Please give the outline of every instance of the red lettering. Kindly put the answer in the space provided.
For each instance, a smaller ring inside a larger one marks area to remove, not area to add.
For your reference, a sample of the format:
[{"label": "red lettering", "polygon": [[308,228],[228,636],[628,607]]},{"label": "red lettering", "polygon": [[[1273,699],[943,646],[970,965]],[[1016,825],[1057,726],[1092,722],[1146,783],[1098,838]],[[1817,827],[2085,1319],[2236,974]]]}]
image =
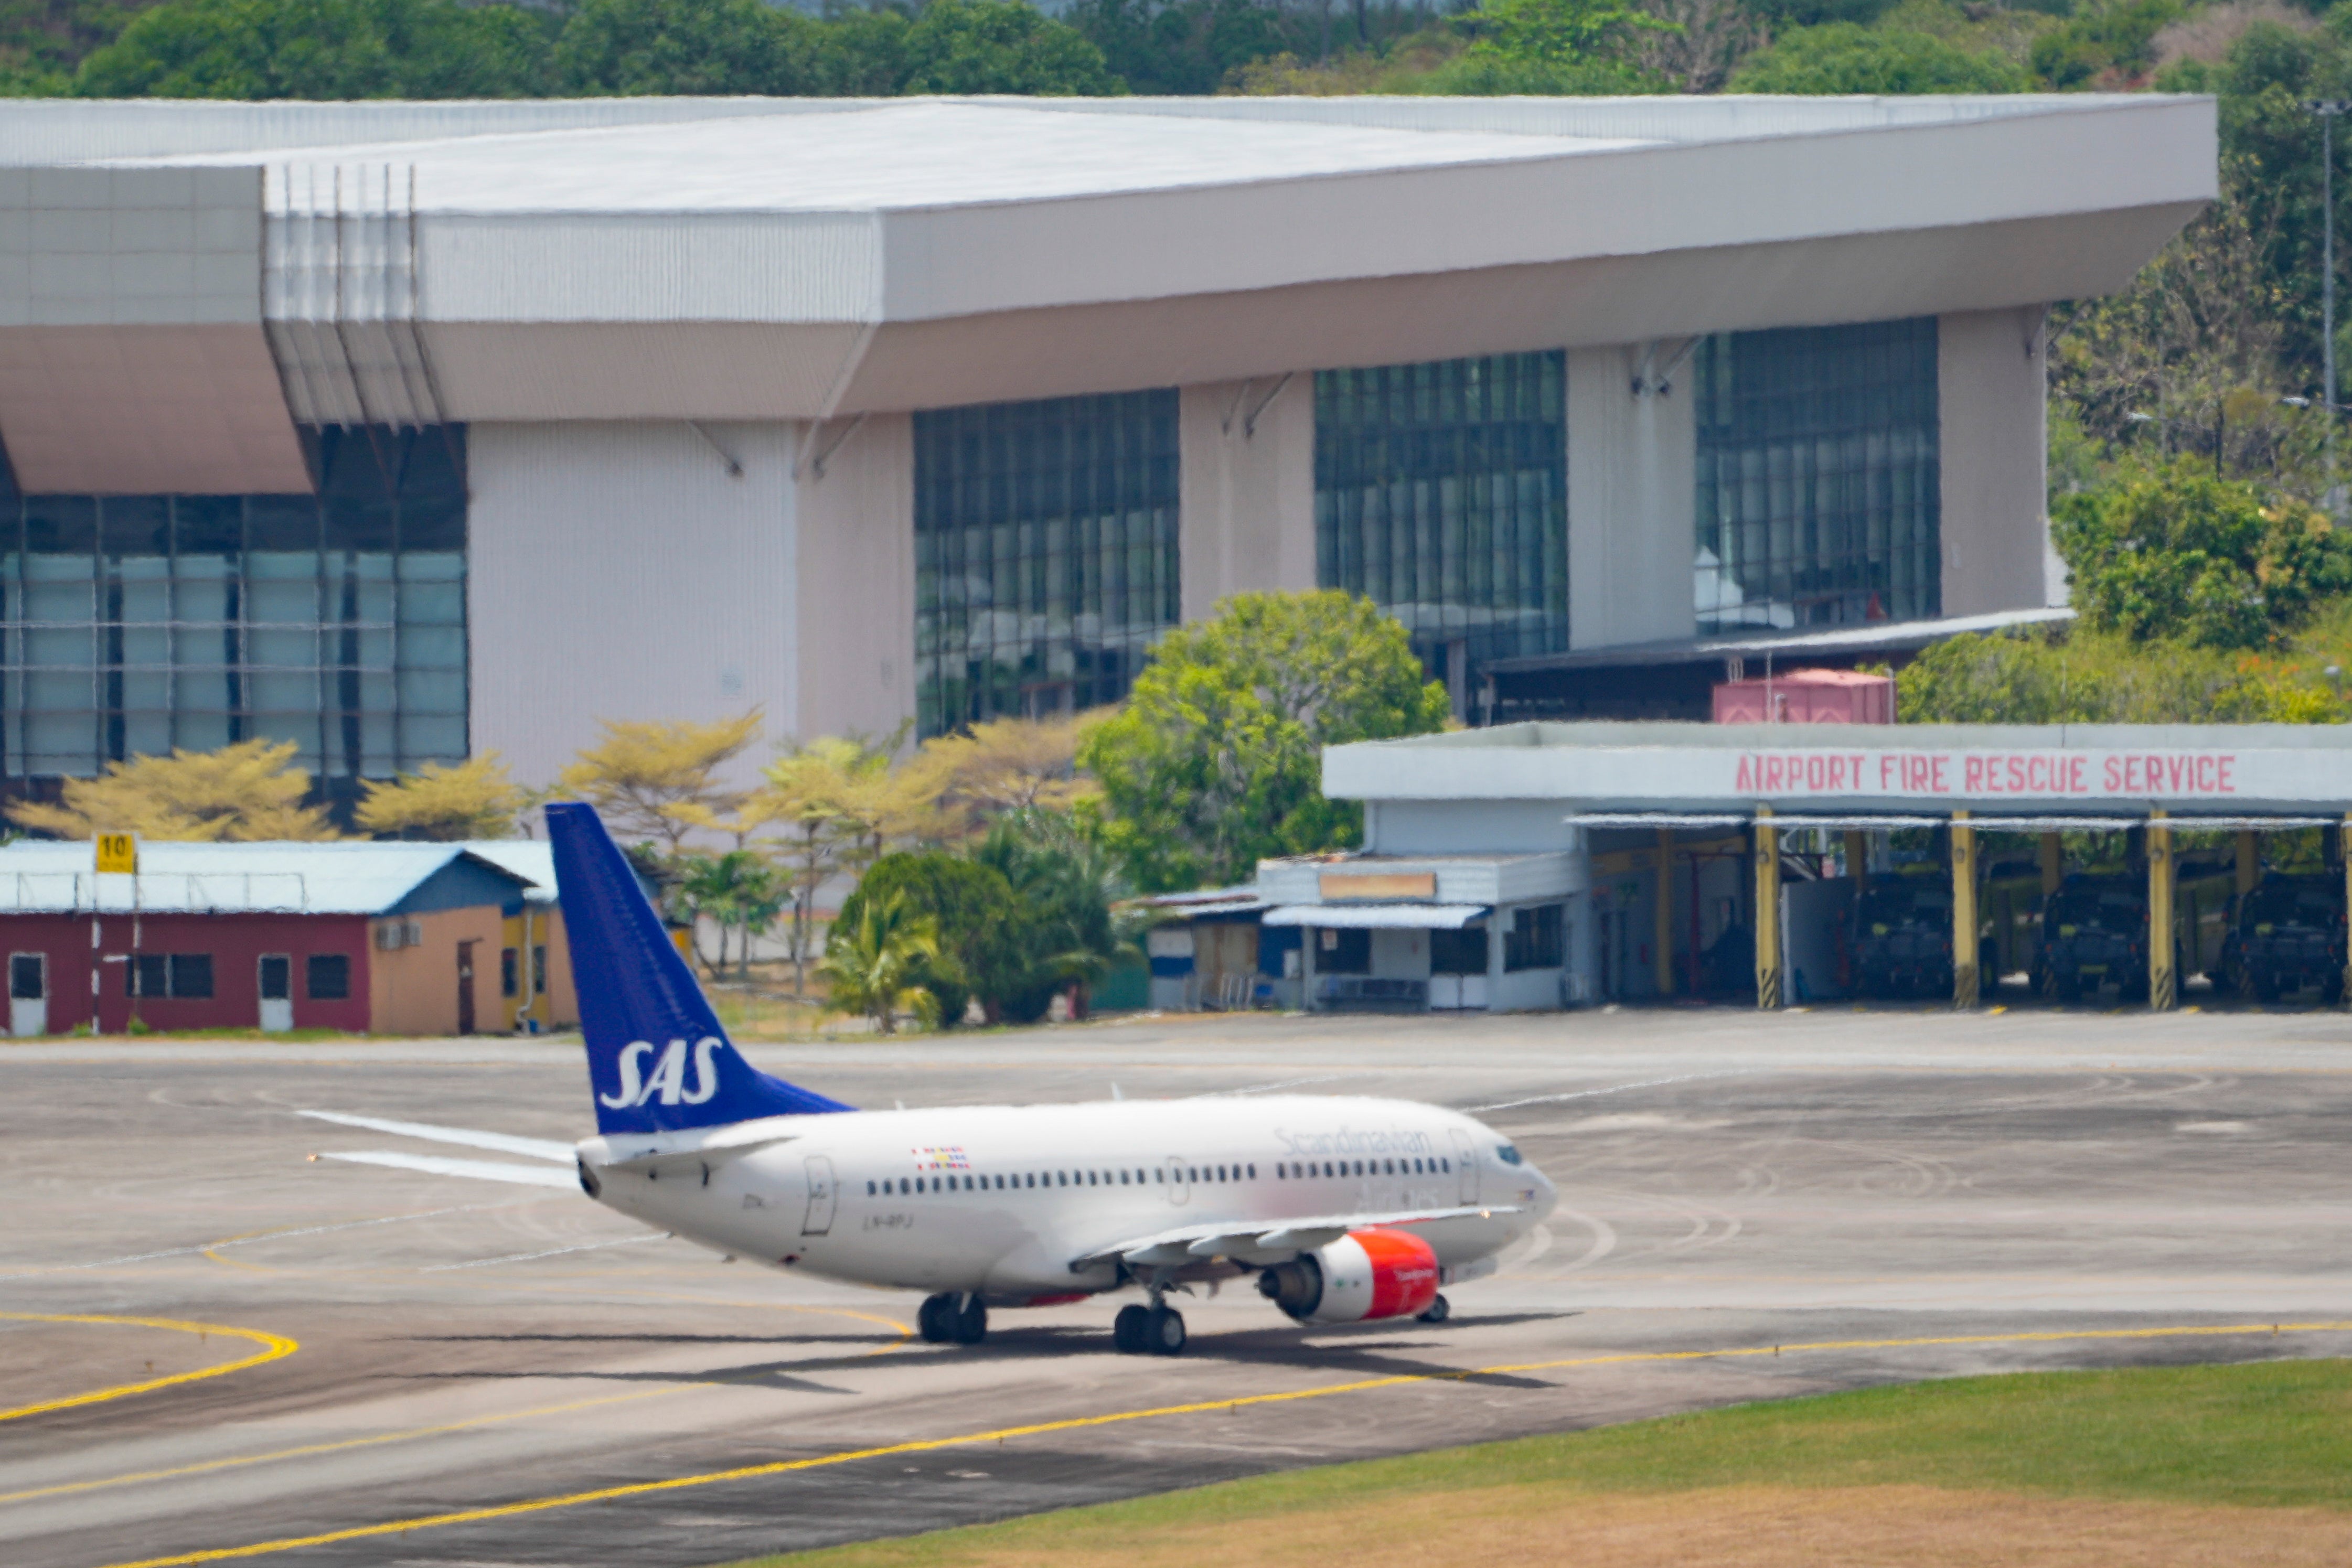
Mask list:
[{"label": "red lettering", "polygon": [[[2170,792],[2176,795],[2182,792],[2183,775],[2188,771],[2188,758],[2177,757],[2166,759],[2165,773]],[[2193,783],[2193,773],[2189,777]]]},{"label": "red lettering", "polygon": [[2201,756],[2196,758],[2193,787],[2200,792],[2213,793],[2213,758],[2209,756]]},{"label": "red lettering", "polygon": [[2021,791],[2029,787],[2027,782],[2029,772],[2026,759],[2012,756],[2008,758],[2009,788],[2011,792]]},{"label": "red lettering", "polygon": [[1893,772],[1898,758],[1892,755],[1882,755],[1880,758],[1880,790],[1884,792],[1890,790]]},{"label": "red lettering", "polygon": [[1964,789],[1971,794],[1985,789],[1986,762],[1984,758],[1970,754],[1963,762]]},{"label": "red lettering", "polygon": [[1777,794],[1781,791],[1783,785],[1783,759],[1778,757],[1767,757],[1764,760],[1764,789],[1767,793]]},{"label": "red lettering", "polygon": [[2104,770],[2104,792],[2113,794],[2121,792],[2124,787],[2123,759],[2112,756],[2105,759]]},{"label": "red lettering", "polygon": [[1948,768],[1949,757],[1939,755],[1932,759],[1933,791],[1939,794],[1949,793]]},{"label": "red lettering", "polygon": [[1850,758],[1852,766],[1851,779],[1851,789],[1858,791],[1863,787],[1864,757],[1861,754],[1853,754]]},{"label": "red lettering", "polygon": [[2234,784],[2231,777],[2231,773],[2236,760],[2234,756],[2224,756],[2217,759],[2217,772],[2219,779],[2219,793],[2234,793]]},{"label": "red lettering", "polygon": [[2066,792],[2080,794],[2090,793],[2085,776],[2087,768],[2087,758],[2076,757],[2068,758]]},{"label": "red lettering", "polygon": [[2035,793],[2049,793],[2050,758],[2035,756],[2027,765],[2027,789]]},{"label": "red lettering", "polygon": [[1744,754],[1739,759],[1736,776],[1735,789],[1741,794],[1753,794],[1756,789],[1753,775],[1753,758]]}]

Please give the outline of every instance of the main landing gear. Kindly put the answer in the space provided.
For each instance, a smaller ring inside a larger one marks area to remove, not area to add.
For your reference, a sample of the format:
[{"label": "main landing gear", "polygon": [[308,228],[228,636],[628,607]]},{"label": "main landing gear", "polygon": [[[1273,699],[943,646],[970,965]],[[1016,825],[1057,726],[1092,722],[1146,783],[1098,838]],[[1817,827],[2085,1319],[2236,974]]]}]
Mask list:
[{"label": "main landing gear", "polygon": [[987,1329],[987,1311],[980,1296],[975,1293],[940,1293],[926,1298],[919,1311],[918,1321],[920,1335],[926,1342],[978,1344],[984,1339]]},{"label": "main landing gear", "polygon": [[1150,1354],[1171,1356],[1182,1354],[1188,1340],[1182,1314],[1155,1300],[1152,1305],[1130,1304],[1121,1309],[1115,1319],[1114,1338],[1117,1350],[1123,1354]]},{"label": "main landing gear", "polygon": [[1450,1317],[1450,1304],[1444,1295],[1439,1293],[1433,1300],[1429,1307],[1417,1315],[1417,1321],[1427,1323],[1442,1323]]}]

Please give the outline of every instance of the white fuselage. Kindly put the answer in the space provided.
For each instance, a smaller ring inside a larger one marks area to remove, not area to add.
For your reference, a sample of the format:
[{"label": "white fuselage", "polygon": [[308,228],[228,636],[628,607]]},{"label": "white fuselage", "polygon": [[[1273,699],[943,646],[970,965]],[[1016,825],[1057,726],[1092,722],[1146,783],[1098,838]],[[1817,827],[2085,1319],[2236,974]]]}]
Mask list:
[{"label": "white fuselage", "polygon": [[849,1113],[778,1119],[743,1128],[778,1137],[747,1153],[667,1154],[650,1169],[627,1168],[646,1151],[677,1146],[664,1137],[600,1136],[579,1145],[602,1203],[719,1250],[858,1283],[933,1292],[972,1291],[1005,1304],[1109,1289],[1121,1282],[1119,1266],[1098,1254],[1174,1228],[1230,1221],[1238,1231],[1294,1218],[1488,1206],[1491,1211],[1411,1225],[1451,1270],[1491,1256],[1538,1222],[1556,1201],[1552,1186],[1494,1132],[1465,1114],[1423,1103],[1364,1098],[1272,1096]]}]

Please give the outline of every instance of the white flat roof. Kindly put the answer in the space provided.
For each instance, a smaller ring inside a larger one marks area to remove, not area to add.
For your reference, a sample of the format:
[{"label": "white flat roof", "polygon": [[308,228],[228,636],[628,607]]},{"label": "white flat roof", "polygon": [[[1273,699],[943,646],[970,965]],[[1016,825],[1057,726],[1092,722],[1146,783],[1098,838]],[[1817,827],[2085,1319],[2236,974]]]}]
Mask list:
[{"label": "white flat roof", "polygon": [[[272,186],[272,210],[306,209],[314,200],[306,187],[341,165],[386,162],[415,171],[415,210],[426,213],[572,213],[579,214],[883,211],[1049,200],[1552,158],[1643,145],[1644,140],[1405,130],[1136,114],[1085,116],[992,103],[917,100],[824,112],[286,149],[269,153],[269,163],[292,172]],[[249,152],[120,161],[144,167],[252,163]]]}]

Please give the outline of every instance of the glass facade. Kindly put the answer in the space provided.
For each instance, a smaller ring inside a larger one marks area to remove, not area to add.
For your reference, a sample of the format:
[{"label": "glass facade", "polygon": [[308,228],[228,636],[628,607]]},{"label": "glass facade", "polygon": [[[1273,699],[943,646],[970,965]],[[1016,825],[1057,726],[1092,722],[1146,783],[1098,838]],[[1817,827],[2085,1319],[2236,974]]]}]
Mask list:
[{"label": "glass facade", "polygon": [[95,775],[109,761],[178,748],[206,750],[253,737],[295,741],[299,762],[333,795],[429,760],[461,761],[468,752],[466,588],[467,499],[463,427],[398,431],[379,427],[303,431],[319,488],[316,496],[20,496],[0,463],[0,756],[11,779]]},{"label": "glass facade", "polygon": [[1444,645],[1460,642],[1469,660],[1563,651],[1568,645],[1568,561],[1563,353],[1551,351],[1317,373],[1316,498],[1318,582],[1368,597],[1406,624],[1424,658],[1442,669]]},{"label": "glass facade", "polygon": [[1703,340],[1695,355],[1696,445],[1696,612],[1701,633],[1756,627],[1792,628],[1933,617],[1940,609],[1939,488],[1937,321],[1922,318],[1867,325],[1723,334]]},{"label": "glass facade", "polygon": [[1036,716],[1119,701],[1150,643],[1181,619],[1179,569],[1179,393],[1168,390],[940,410],[914,415],[917,702],[919,735],[940,735],[973,721],[1014,715]]}]

